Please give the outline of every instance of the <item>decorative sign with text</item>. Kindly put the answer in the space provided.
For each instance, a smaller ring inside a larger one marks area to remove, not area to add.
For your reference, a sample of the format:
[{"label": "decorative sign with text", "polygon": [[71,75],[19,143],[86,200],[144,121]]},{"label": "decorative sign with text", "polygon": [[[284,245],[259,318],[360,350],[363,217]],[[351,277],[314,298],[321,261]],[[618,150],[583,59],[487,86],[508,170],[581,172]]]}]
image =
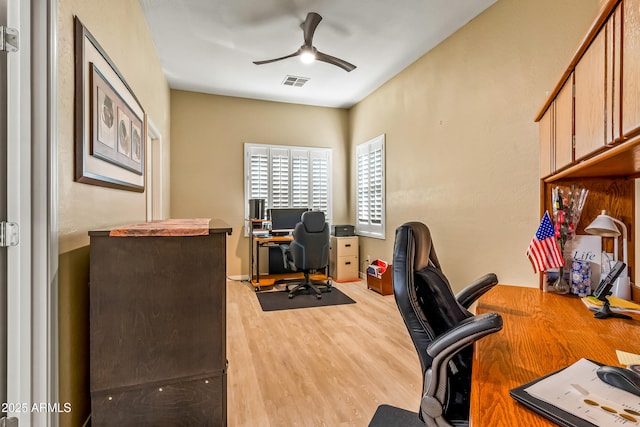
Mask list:
[{"label": "decorative sign with text", "polygon": [[573,259],[590,262],[592,282],[596,284],[600,281],[600,276],[602,268],[602,236],[584,235],[575,235],[573,239],[568,242],[568,248],[565,248],[565,265],[571,265],[571,260]]}]

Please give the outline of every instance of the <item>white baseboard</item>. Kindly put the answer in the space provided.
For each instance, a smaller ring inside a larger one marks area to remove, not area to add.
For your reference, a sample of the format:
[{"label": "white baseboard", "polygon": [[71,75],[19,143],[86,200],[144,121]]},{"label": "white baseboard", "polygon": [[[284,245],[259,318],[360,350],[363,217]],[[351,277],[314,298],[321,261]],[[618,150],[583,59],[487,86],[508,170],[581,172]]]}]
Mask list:
[{"label": "white baseboard", "polygon": [[229,281],[230,280],[237,281],[247,281],[249,280],[249,276],[247,275],[237,275],[235,276],[228,276]]}]

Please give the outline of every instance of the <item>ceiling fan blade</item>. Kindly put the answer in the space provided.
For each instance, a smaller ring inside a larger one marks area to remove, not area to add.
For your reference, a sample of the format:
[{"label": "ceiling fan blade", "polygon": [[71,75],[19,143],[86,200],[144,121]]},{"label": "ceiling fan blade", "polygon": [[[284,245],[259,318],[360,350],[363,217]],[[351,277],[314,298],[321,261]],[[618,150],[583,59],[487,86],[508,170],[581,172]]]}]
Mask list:
[{"label": "ceiling fan blade", "polygon": [[334,65],[338,66],[348,72],[355,70],[356,66],[345,61],[341,59],[323,53],[318,51],[315,56],[315,59],[324,62]]},{"label": "ceiling fan blade", "polygon": [[302,25],[303,27],[305,46],[312,47],[312,41],[315,30],[318,25],[322,19],[322,16],[314,12],[309,12],[305,20]]},{"label": "ceiling fan blade", "polygon": [[273,59],[260,61],[253,61],[254,64],[259,65],[270,63],[278,61],[296,56],[300,55],[300,50],[297,51],[289,55]]}]

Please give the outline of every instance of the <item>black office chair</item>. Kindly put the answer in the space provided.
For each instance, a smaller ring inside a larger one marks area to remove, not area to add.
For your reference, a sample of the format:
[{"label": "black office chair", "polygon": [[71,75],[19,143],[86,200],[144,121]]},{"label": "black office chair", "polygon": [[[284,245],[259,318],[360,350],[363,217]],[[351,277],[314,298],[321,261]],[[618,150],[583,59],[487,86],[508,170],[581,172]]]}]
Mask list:
[{"label": "black office chair", "polygon": [[[314,292],[317,298],[321,300],[322,292],[316,285],[324,286],[329,292],[331,287],[331,280],[321,281],[313,281],[310,277],[315,271],[327,268],[329,261],[330,234],[328,225],[325,220],[325,214],[320,211],[307,211],[302,214],[301,221],[295,227],[293,231],[293,241],[288,245],[281,245],[285,267],[294,271],[302,271],[304,275],[304,280],[289,291],[289,298],[293,298],[297,294],[307,290]],[[287,283],[285,287],[288,291],[291,284]]]},{"label": "black office chair", "polygon": [[496,274],[488,274],[471,284],[458,294],[454,295],[448,281],[442,272],[427,226],[418,222],[409,222],[397,228],[394,247],[393,266],[393,288],[396,302],[419,356],[423,377],[423,395],[420,407],[419,417],[428,426],[468,426],[473,345],[476,340],[502,329],[502,318],[498,313],[472,314],[467,309],[476,299],[498,283]]}]

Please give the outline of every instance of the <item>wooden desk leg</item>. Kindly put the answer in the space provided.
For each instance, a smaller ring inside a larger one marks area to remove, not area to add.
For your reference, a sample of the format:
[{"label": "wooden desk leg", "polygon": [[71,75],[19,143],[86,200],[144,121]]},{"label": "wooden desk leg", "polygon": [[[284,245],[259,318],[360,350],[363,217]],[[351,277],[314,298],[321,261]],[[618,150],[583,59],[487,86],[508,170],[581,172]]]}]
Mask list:
[{"label": "wooden desk leg", "polygon": [[249,236],[250,240],[249,241],[249,264],[250,262],[249,269],[249,283],[252,284],[253,282],[253,247],[254,243],[253,234],[251,230],[251,234]]},{"label": "wooden desk leg", "polygon": [[255,265],[256,273],[256,285],[254,289],[257,293],[260,289],[259,281],[260,279],[259,265],[260,266],[259,262],[260,256],[260,243],[256,241],[256,267]]}]

